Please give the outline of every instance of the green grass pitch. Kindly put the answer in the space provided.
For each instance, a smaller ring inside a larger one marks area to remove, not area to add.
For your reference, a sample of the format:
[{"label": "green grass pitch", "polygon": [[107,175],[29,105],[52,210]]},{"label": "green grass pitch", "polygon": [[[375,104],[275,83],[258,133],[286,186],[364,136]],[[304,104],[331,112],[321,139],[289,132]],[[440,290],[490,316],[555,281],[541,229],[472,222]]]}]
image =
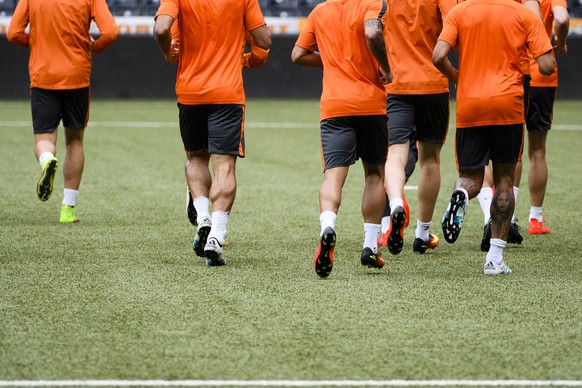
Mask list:
[{"label": "green grass pitch", "polygon": [[[207,268],[191,249],[194,232],[185,215],[186,187],[183,170],[185,159],[178,131],[176,101],[96,101],[92,102],[90,126],[85,133],[86,166],[76,211],[82,222],[72,226],[57,223],[63,185],[64,132],[59,135],[57,156],[61,161],[52,198],[46,204],[37,200],[35,188],[41,170],[34,157],[29,101],[0,101],[0,380],[169,379],[303,380],[482,379],[582,380],[582,178],[582,112],[579,101],[559,101],[554,116],[556,128],[548,136],[549,183],[544,208],[551,236],[528,236],[527,156],[516,209],[525,239],[521,246],[510,245],[503,256],[514,272],[511,276],[489,277],[483,275],[484,254],[479,250],[483,219],[477,200],[472,200],[460,239],[452,246],[443,240],[440,222],[456,177],[453,149],[455,129],[451,129],[442,153],[442,184],[431,231],[441,237],[440,247],[421,256],[411,253],[417,200],[415,191],[406,191],[412,212],[411,225],[406,229],[404,251],[396,257],[383,250],[387,265],[382,271],[365,268],[358,263],[364,235],[360,207],[363,181],[360,162],[351,168],[337,222],[338,242],[334,269],[328,279],[319,279],[312,268],[319,230],[318,190],[322,179],[318,124],[319,106],[316,100],[249,100],[245,127],[247,157],[237,161],[238,192],[228,228],[227,267]],[[418,169],[408,184],[417,185]]]}]

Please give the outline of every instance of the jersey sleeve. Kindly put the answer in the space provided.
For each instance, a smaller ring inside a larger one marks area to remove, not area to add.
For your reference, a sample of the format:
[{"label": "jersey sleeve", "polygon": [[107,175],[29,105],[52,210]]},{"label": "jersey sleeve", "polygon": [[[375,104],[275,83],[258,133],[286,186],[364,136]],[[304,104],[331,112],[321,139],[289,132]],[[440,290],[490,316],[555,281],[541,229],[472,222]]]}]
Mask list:
[{"label": "jersey sleeve", "polygon": [[103,51],[113,44],[117,40],[118,32],[116,23],[109,9],[105,0],[95,0],[92,4],[92,18],[95,22],[100,32],[100,37],[94,42],[93,51],[99,53]]},{"label": "jersey sleeve", "polygon": [[157,12],[155,16],[156,17],[160,15],[165,15],[173,17],[175,21],[178,17],[179,11],[179,1],[177,0],[161,0],[160,5]]},{"label": "jersey sleeve", "polygon": [[384,26],[385,17],[388,7],[386,2],[382,0],[373,0],[368,2],[368,7],[363,21],[370,20],[379,20]]},{"label": "jersey sleeve", "polygon": [[457,12],[457,8],[453,8],[447,15],[443,24],[443,28],[440,34],[438,39],[449,43],[452,47],[456,47],[458,42],[458,18],[459,12]]},{"label": "jersey sleeve", "polygon": [[25,32],[25,30],[29,23],[29,14],[28,1],[19,1],[14,12],[12,17],[8,28],[6,34],[8,41],[19,46],[25,47],[29,47],[29,34]]},{"label": "jersey sleeve", "polygon": [[315,32],[313,26],[313,11],[308,17],[307,22],[301,31],[297,40],[295,44],[296,45],[305,49],[311,52],[313,52],[317,43],[316,38]]},{"label": "jersey sleeve", "polygon": [[530,10],[532,12],[527,12],[526,27],[528,29],[527,40],[527,46],[534,58],[536,58],[552,50],[552,46],[549,40],[548,40],[544,25],[540,18],[534,12]]},{"label": "jersey sleeve", "polygon": [[247,31],[250,31],[260,27],[266,24],[265,20],[259,5],[258,0],[247,0],[246,4],[245,23],[245,27]]}]

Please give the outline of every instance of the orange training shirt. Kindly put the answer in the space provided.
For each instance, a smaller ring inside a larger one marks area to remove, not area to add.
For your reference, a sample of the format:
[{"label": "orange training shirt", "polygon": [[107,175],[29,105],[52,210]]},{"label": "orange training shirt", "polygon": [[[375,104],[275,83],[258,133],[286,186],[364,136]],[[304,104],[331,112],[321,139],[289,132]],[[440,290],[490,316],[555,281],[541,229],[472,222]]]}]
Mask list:
[{"label": "orange training shirt", "polygon": [[393,76],[393,82],[385,86],[389,94],[435,94],[448,92],[448,79],[432,64],[432,53],[442,28],[444,16],[457,4],[456,0],[388,0],[389,11],[385,31],[386,43]]},{"label": "orange training shirt", "polygon": [[323,87],[320,104],[321,110],[320,120],[333,117],[376,115],[386,114],[386,91],[380,78],[378,63],[368,48],[364,30],[364,21],[369,20],[380,20],[385,26],[387,4],[381,0],[329,0],[316,6],[309,16],[306,24],[299,36],[296,45],[313,52],[317,45],[323,64]]},{"label": "orange training shirt", "polygon": [[524,122],[523,87],[523,72],[520,62],[520,54],[527,48],[537,57],[550,51],[552,47],[548,40],[541,20],[535,12],[510,0],[471,0],[455,6],[448,15],[439,39],[459,48],[459,75],[457,87],[457,127],[519,124]]},{"label": "orange training shirt", "polygon": [[[534,58],[530,54],[529,56],[532,80],[531,81],[531,86],[536,87],[558,87],[558,71],[557,66],[555,72],[549,76],[545,76],[540,73],[538,65]],[[567,9],[567,4],[566,0],[541,0],[540,7],[541,12],[544,17],[544,25],[549,40],[551,40],[553,32],[553,25],[554,17],[552,9],[557,6],[561,6]],[[555,60],[555,55],[553,49],[551,53]]]},{"label": "orange training shirt", "polygon": [[[95,21],[101,35],[93,44],[93,51],[101,52],[111,45],[117,38],[117,27],[115,21],[108,8],[105,0],[19,0],[7,31],[7,40],[13,43],[30,49],[29,67],[30,87],[57,90],[89,87],[92,63],[92,42],[89,32],[91,20]],[[24,31],[28,25],[30,29],[28,34]]]},{"label": "orange training shirt", "polygon": [[257,0],[225,0],[219,1],[197,0],[162,0],[156,16],[167,15],[179,20],[180,51],[176,83],[176,92],[179,103],[188,105],[211,104],[245,104],[245,97],[243,85],[241,59],[243,55],[245,36],[245,30],[253,30],[266,24]]}]

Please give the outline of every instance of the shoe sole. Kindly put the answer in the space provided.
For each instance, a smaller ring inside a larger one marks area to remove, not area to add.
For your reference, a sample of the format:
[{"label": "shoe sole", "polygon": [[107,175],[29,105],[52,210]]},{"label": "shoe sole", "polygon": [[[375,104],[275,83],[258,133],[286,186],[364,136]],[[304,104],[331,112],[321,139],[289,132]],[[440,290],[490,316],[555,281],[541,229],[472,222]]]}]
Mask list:
[{"label": "shoe sole", "polygon": [[402,251],[404,239],[403,237],[405,225],[406,213],[403,211],[393,213],[391,223],[392,221],[392,227],[391,232],[388,239],[388,248],[390,253],[394,255],[398,254]]},{"label": "shoe sole", "polygon": [[462,227],[455,224],[454,218],[456,217],[457,213],[464,203],[465,201],[464,195],[461,191],[456,193],[454,193],[450,203],[451,207],[449,211],[448,217],[445,217],[442,222],[442,229],[445,240],[449,243],[453,243],[457,240],[460,233]]},{"label": "shoe sole", "polygon": [[321,236],[319,253],[316,257],[314,261],[314,265],[317,276],[324,278],[330,275],[333,267],[333,252],[335,245],[336,241],[336,237],[335,233],[328,233]]},{"label": "shoe sole", "polygon": [[43,174],[40,179],[37,186],[37,195],[40,201],[47,201],[50,197],[52,193],[53,189],[53,184],[56,171],[58,167],[58,161],[55,159],[49,161],[45,171],[43,171]]},{"label": "shoe sole", "polygon": [[211,229],[211,227],[209,226],[205,226],[200,228],[198,232],[197,232],[199,236],[198,244],[195,243],[193,247],[195,252],[197,256],[202,257],[206,257],[205,252],[205,247],[209,233]]}]

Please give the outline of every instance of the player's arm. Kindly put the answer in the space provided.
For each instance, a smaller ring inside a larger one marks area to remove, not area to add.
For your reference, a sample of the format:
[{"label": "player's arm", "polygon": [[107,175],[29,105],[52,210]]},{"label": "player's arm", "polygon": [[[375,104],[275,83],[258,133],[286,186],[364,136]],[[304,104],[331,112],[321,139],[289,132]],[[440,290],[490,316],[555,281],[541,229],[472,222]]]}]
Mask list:
[{"label": "player's arm", "polygon": [[244,53],[243,56],[243,66],[246,68],[256,69],[260,67],[265,64],[268,58],[269,50],[265,50],[257,46],[254,42],[251,34],[247,31],[245,38],[250,47],[250,52]]},{"label": "player's arm", "polygon": [[555,70],[555,68],[556,64],[554,59],[551,55],[550,52],[546,52],[548,53],[543,54],[535,59],[539,67],[539,70],[541,74],[546,75],[551,75]]},{"label": "player's arm", "polygon": [[270,49],[272,43],[271,38],[272,33],[266,24],[257,28],[253,29],[249,31],[252,37],[254,44],[260,48],[266,50]]},{"label": "player's arm", "polygon": [[522,4],[531,9],[543,20],[543,16],[541,12],[540,5],[540,1],[538,0],[524,0],[522,3]]},{"label": "player's arm", "polygon": [[436,45],[433,51],[432,61],[436,68],[442,73],[450,80],[457,84],[458,78],[458,71],[452,64],[448,58],[448,53],[451,51],[452,47],[449,43],[442,40],[438,40]]},{"label": "player's arm", "polygon": [[172,26],[174,22],[174,18],[171,16],[162,14],[155,17],[154,30],[154,38],[156,42],[163,52],[165,57],[168,62],[172,62],[174,57],[172,43]]},{"label": "player's arm", "polygon": [[8,41],[19,46],[25,47],[29,47],[29,34],[25,32],[25,30],[29,23],[29,18],[28,1],[19,1],[16,7],[12,17],[8,28],[6,32],[6,36]]},{"label": "player's arm", "polygon": [[566,41],[568,34],[569,30],[570,20],[568,12],[566,7],[562,6],[556,6],[552,8],[552,12],[554,16],[554,26],[555,36],[554,41],[555,47],[559,54],[563,54],[567,53],[567,48]]},{"label": "player's arm", "polygon": [[117,26],[105,0],[95,0],[92,5],[92,15],[98,28],[101,36],[96,40],[93,43],[92,51],[99,53],[103,51],[113,44],[117,40],[118,34]]},{"label": "player's arm", "polygon": [[387,55],[382,23],[376,19],[369,19],[364,22],[364,31],[366,38],[368,48],[379,64],[381,77],[383,83],[388,84],[392,82],[392,74]]},{"label": "player's arm", "polygon": [[323,67],[323,63],[321,59],[320,53],[316,51],[310,51],[302,47],[295,45],[292,51],[291,55],[291,59],[293,63],[305,66],[312,67]]}]

